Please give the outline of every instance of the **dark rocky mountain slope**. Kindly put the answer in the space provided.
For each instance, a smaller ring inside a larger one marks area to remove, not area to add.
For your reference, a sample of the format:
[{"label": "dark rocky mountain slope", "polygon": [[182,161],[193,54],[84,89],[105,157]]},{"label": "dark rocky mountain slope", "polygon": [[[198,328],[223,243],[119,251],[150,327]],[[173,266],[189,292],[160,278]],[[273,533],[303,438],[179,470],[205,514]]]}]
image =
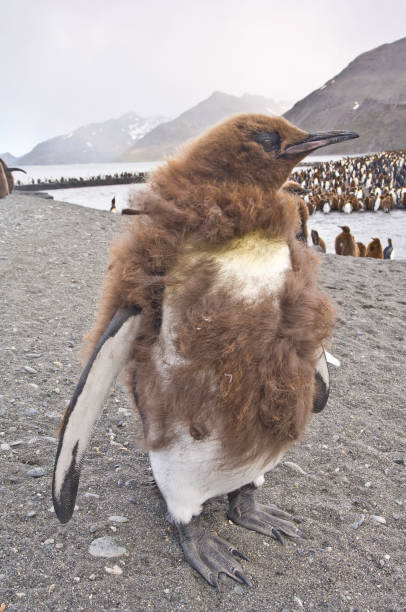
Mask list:
[{"label": "dark rocky mountain slope", "polygon": [[360,55],[351,62],[343,71],[294,105],[285,115],[291,122],[308,131],[335,129],[355,130],[360,134],[360,138],[329,147],[329,153],[360,153],[402,148],[406,148],[406,37],[395,42],[383,45]]}]

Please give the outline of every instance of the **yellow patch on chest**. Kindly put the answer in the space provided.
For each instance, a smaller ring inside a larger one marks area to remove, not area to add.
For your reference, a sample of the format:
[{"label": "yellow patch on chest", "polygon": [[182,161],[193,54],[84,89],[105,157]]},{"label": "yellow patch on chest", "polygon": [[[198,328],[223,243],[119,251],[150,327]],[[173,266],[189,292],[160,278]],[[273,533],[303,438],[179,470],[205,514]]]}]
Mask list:
[{"label": "yellow patch on chest", "polygon": [[211,255],[218,268],[218,281],[220,285],[225,284],[236,294],[248,301],[256,301],[261,295],[268,296],[278,291],[283,284],[286,272],[291,268],[290,252],[287,243],[281,240],[268,238],[259,233],[253,233],[243,237],[232,240]]}]

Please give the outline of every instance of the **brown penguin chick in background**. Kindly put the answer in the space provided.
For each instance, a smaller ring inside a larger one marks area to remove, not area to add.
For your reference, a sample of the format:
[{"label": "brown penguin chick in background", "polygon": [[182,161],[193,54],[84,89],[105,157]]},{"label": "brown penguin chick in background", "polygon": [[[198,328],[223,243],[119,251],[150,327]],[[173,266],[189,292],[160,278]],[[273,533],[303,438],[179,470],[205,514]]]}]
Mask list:
[{"label": "brown penguin chick in background", "polygon": [[[2,163],[0,163],[0,199],[6,197],[9,193],[7,178],[5,173],[4,170]],[[2,161],[1,159],[0,162]]]},{"label": "brown penguin chick in background", "polygon": [[379,238],[372,238],[372,241],[368,244],[366,252],[366,257],[368,257],[382,259],[384,258],[383,251]]},{"label": "brown penguin chick in background", "polygon": [[343,231],[336,237],[335,244],[335,250],[337,255],[352,256],[356,257],[359,256],[359,250],[354,238],[350,232],[350,228],[347,226],[339,226]]},{"label": "brown penguin chick in background", "polygon": [[18,171],[26,174],[25,170],[18,168],[9,168],[2,158],[0,158],[0,199],[5,197],[13,191],[14,187],[14,178],[12,172]]},{"label": "brown penguin chick in background", "polygon": [[366,255],[366,246],[361,242],[357,242],[356,245],[357,243],[359,253],[359,257],[365,257]]},{"label": "brown penguin chick in background", "polygon": [[116,242],[96,322],[88,340],[89,359],[63,418],[53,478],[54,507],[60,521],[68,522],[74,510],[81,464],[91,431],[115,376],[125,367],[131,395],[140,414],[154,478],[166,502],[170,518],[177,528],[186,560],[212,585],[218,587],[218,573],[223,572],[237,581],[248,583],[238,560],[245,557],[224,540],[205,531],[198,521],[204,502],[213,497],[229,494],[229,518],[237,524],[282,541],[281,532],[294,538],[303,535],[281,510],[255,502],[254,490],[264,482],[264,476],[303,433],[312,412],[322,411],[328,396],[328,373],[323,347],[333,328],[333,310],[326,295],[318,289],[317,258],[296,239],[299,217],[295,201],[281,189],[294,166],[314,149],[358,136],[350,131],[310,135],[281,118],[258,115],[239,115],[217,125],[152,174],[149,188],[139,196],[145,214],[129,221],[127,233]]},{"label": "brown penguin chick in background", "polygon": [[311,235],[312,241],[314,246],[319,248],[316,250],[319,250],[324,253],[326,253],[326,245],[325,241],[321,238],[316,230],[312,229],[311,231]]},{"label": "brown penguin chick in background", "polygon": [[282,189],[286,192],[292,195],[295,201],[298,208],[300,223],[300,227],[298,232],[295,237],[302,242],[307,245],[308,237],[308,233],[307,222],[309,217],[309,213],[308,208],[306,203],[301,196],[308,191],[295,181],[289,180],[283,185]]}]

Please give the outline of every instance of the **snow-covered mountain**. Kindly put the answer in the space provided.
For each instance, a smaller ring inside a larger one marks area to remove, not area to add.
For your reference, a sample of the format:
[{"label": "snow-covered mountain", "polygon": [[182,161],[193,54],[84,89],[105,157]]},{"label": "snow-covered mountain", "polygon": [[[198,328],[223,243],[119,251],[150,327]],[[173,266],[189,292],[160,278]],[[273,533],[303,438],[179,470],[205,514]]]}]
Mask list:
[{"label": "snow-covered mountain", "polygon": [[9,152],[5,152],[0,154],[0,159],[4,159],[3,160],[8,166],[12,165],[17,161],[17,157],[16,157]]},{"label": "snow-covered mountain", "polygon": [[282,104],[262,96],[245,94],[239,97],[216,91],[212,95],[195,106],[187,110],[173,120],[162,123],[132,145],[121,158],[122,161],[144,161],[159,160],[172,153],[185,141],[197,136],[209,127],[223,119],[237,113],[261,113],[281,115],[286,109]]},{"label": "snow-covered mountain", "polygon": [[137,141],[161,123],[169,119],[159,116],[145,118],[141,117],[134,112],[130,112],[116,119],[111,119],[104,122],[90,124],[80,127],[72,132],[49,139],[38,144],[27,154],[15,160],[20,164],[57,164],[80,163],[111,162],[117,159]]}]

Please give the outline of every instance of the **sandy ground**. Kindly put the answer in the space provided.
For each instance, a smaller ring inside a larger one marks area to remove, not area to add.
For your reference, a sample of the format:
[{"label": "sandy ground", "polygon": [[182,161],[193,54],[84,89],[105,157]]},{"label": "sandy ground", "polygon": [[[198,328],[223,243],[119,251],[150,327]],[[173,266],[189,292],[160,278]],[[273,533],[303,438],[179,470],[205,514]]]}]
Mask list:
[{"label": "sandy ground", "polygon": [[[135,425],[124,390],[117,386],[111,394],[95,432],[84,464],[76,511],[71,522],[62,527],[52,511],[51,480],[59,419],[81,373],[78,356],[82,336],[90,326],[107,258],[106,246],[123,221],[120,216],[25,195],[14,195],[0,201],[1,348],[0,353],[0,611],[86,610],[105,611],[171,610],[270,611],[321,610],[395,611],[406,610],[406,497],[405,474],[406,444],[405,413],[406,262],[324,256],[322,262],[324,285],[339,309],[332,351],[342,362],[342,367],[332,372],[332,391],[327,409],[313,419],[306,435],[269,476],[258,496],[262,502],[272,502],[303,519],[301,527],[309,539],[279,543],[230,523],[225,517],[226,499],[208,502],[203,517],[205,524],[239,548],[251,561],[242,563],[254,586],[245,588],[226,578],[218,591],[210,587],[185,563],[176,535],[166,522],[164,503],[152,485],[148,457],[135,447]],[[127,551],[115,559],[94,557],[87,551],[93,539],[109,535]],[[127,522],[113,523],[112,514],[128,518]]]}]

